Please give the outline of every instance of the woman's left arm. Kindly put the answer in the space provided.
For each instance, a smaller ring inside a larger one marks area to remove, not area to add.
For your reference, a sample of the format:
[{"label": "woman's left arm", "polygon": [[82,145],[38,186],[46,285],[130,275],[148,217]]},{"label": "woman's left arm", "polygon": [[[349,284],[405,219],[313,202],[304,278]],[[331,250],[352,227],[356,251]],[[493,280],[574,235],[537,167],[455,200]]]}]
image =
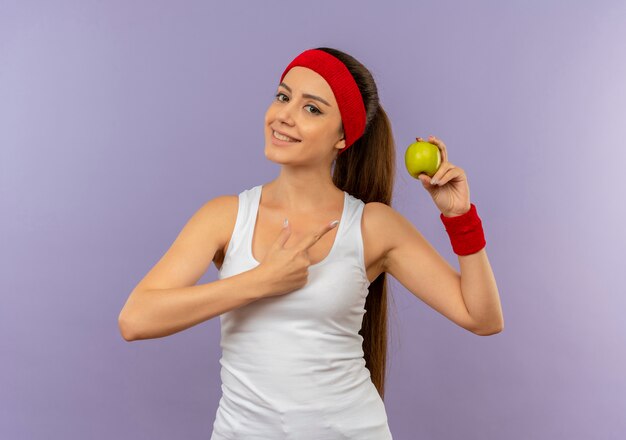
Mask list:
[{"label": "woman's left arm", "polygon": [[[490,329],[489,334],[501,331],[504,325],[498,291],[494,275],[489,262],[485,247],[477,252],[467,255],[457,255],[461,271],[461,289],[465,303],[469,312],[482,328]],[[469,187],[465,171],[449,162],[446,144],[435,136],[429,136],[429,142],[440,148],[442,163],[431,179],[428,175],[420,175],[419,179],[430,194],[438,208],[445,217],[459,216],[468,212],[471,208]]]},{"label": "woman's left arm", "polygon": [[[456,272],[436,251],[410,222],[390,207],[379,206],[379,210],[384,211],[385,230],[390,231],[388,249],[385,258],[385,271],[389,272],[415,295],[456,323],[478,335],[488,335],[499,333],[505,326],[496,282],[484,247],[468,255],[458,255],[461,273]],[[447,161],[447,152],[445,143],[431,135],[429,142],[437,146],[441,150],[442,163],[432,178],[425,174],[420,174],[418,178],[429,193],[444,217],[456,217],[467,213],[471,207],[467,179],[464,171]]]},{"label": "woman's left arm", "polygon": [[407,218],[388,205],[377,202],[371,202],[366,205],[367,216],[366,229],[368,234],[375,234],[384,231],[385,251],[383,261],[383,271],[390,274],[404,286],[410,293],[459,326],[477,335],[484,336],[495,334],[503,330],[503,319],[497,286],[487,257],[486,248],[472,254],[458,257],[461,273],[454,269]]},{"label": "woman's left arm", "polygon": [[483,335],[489,335],[501,332],[504,326],[504,323],[497,284],[486,253],[486,247],[476,253],[463,256],[458,254],[458,258],[461,274],[461,290],[465,304],[470,314],[478,324],[480,328],[485,329]]}]

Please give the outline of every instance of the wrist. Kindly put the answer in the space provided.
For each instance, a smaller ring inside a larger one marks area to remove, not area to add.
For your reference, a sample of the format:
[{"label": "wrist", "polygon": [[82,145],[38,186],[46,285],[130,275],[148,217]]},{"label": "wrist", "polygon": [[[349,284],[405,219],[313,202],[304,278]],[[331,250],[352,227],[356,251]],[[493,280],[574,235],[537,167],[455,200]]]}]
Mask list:
[{"label": "wrist", "polygon": [[486,244],[481,220],[478,215],[474,204],[470,204],[470,209],[464,214],[453,216],[446,216],[442,213],[440,217],[449,236],[454,252],[458,255],[469,255],[477,252],[484,248]]},{"label": "wrist", "polygon": [[467,214],[471,209],[471,203],[470,206],[461,212],[443,212],[442,210],[442,215],[447,218],[458,217]]},{"label": "wrist", "polygon": [[264,269],[261,265],[259,265],[248,271],[249,279],[249,284],[250,288],[248,289],[249,295],[249,299],[253,301],[266,297],[270,293],[271,289],[268,277]]}]

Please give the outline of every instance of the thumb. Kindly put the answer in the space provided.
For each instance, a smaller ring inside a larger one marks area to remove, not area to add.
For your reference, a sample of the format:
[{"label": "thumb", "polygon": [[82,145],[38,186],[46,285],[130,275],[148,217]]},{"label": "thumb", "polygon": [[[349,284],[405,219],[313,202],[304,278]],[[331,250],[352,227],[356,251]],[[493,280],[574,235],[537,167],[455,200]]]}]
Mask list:
[{"label": "thumb", "polygon": [[430,189],[434,186],[430,183],[431,181],[431,177],[424,173],[423,173],[419,175],[418,178],[426,189]]}]

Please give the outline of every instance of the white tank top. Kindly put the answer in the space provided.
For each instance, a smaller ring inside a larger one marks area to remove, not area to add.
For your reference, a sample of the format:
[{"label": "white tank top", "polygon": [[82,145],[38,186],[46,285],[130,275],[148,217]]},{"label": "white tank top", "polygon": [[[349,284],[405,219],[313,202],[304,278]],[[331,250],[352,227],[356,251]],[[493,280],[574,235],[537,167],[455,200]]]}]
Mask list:
[{"label": "white tank top", "polygon": [[[308,268],[308,282],[304,287],[286,294],[261,299],[220,315],[222,356],[220,360],[221,368],[222,394],[215,418],[211,440],[337,440],[341,439],[376,440],[392,439],[383,402],[371,380],[370,371],[366,368],[362,346],[363,338],[358,333],[361,328],[369,282],[365,271],[361,223],[364,202],[344,191],[344,207],[333,245],[327,257]],[[220,280],[254,268],[260,263],[252,256],[252,238],[257,216],[262,184],[239,193],[239,207],[233,232],[219,274]]]}]

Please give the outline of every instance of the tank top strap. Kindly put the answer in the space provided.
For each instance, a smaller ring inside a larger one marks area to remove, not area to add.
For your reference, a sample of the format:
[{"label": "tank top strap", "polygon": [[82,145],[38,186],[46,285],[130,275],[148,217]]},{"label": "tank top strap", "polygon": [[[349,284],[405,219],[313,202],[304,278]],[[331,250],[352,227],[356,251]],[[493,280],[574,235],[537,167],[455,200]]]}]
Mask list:
[{"label": "tank top strap", "polygon": [[253,265],[259,264],[254,259],[252,252],[252,240],[260,203],[260,201],[262,190],[262,185],[258,185],[246,191],[247,217],[244,230],[242,234],[243,246],[241,257]]},{"label": "tank top strap", "polygon": [[251,268],[246,266],[250,263],[247,257],[247,250],[246,246],[250,243],[252,236],[252,229],[254,225],[257,213],[258,203],[261,193],[261,185],[260,185],[241,191],[238,195],[238,210],[235,223],[228,246],[226,250],[223,264],[219,272],[221,279],[236,274]]},{"label": "tank top strap", "polygon": [[368,283],[365,265],[364,250],[361,223],[365,203],[361,200],[348,193],[346,201],[348,207],[344,221],[344,226],[343,235],[340,242],[337,243],[338,246],[336,258],[340,258],[347,264],[353,266]]}]

